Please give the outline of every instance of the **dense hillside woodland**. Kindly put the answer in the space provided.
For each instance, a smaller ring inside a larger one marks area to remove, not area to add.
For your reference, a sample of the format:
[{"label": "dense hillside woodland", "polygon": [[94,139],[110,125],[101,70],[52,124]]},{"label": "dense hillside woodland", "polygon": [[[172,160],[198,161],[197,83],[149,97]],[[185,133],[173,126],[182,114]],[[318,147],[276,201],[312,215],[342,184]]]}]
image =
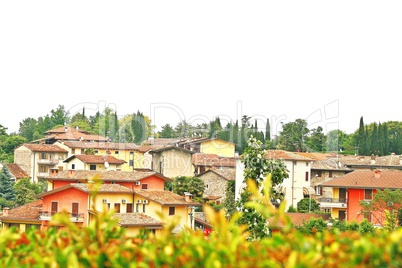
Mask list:
[{"label": "dense hillside woodland", "polygon": [[[290,229],[263,239],[248,243],[243,227],[235,225],[233,220],[228,222],[224,214],[205,207],[209,220],[215,226],[211,235],[207,237],[200,231],[186,230],[179,234],[171,234],[173,225],[166,229],[162,237],[157,238],[144,233],[136,237],[127,237],[123,229],[117,226],[111,212],[99,214],[89,227],[79,229],[63,215],[59,214],[54,217],[53,224],[67,226],[62,229],[51,228],[45,231],[31,229],[25,233],[19,233],[13,229],[2,230],[0,234],[0,267],[7,267],[400,267],[402,260],[402,228],[389,233],[379,228],[372,233],[362,234],[353,231],[341,232],[335,230],[304,234]],[[279,220],[286,221],[282,216],[278,215]]]}]

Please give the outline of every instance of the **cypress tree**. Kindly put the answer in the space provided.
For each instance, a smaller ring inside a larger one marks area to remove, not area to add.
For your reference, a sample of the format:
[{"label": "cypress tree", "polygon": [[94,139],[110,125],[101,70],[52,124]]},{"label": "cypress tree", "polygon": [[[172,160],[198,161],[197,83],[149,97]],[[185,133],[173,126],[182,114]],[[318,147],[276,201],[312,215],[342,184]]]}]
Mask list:
[{"label": "cypress tree", "polygon": [[269,119],[267,119],[266,124],[265,139],[266,141],[270,141],[271,140],[270,125]]},{"label": "cypress tree", "polygon": [[13,177],[12,176],[7,166],[5,165],[4,165],[0,174],[0,197],[1,197],[8,201],[15,201],[15,191],[13,187],[14,183],[11,179]]}]

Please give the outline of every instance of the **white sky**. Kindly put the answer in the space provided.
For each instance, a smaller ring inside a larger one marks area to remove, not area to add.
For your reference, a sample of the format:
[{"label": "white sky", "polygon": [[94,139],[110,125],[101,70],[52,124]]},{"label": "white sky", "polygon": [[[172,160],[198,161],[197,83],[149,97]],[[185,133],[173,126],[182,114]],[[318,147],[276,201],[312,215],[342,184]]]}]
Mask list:
[{"label": "white sky", "polygon": [[157,127],[169,123],[174,126],[182,119],[194,124],[208,122],[218,115],[223,122],[240,119],[243,114],[259,120],[259,126],[265,130],[265,120],[270,119],[273,134],[282,122],[291,122],[298,118],[307,119],[310,129],[321,125],[326,131],[339,128],[349,134],[357,129],[362,115],[365,123],[402,120],[401,104],[402,68],[402,1],[182,1],[0,1],[0,124],[8,128],[9,132],[17,131],[22,120],[29,117],[37,119],[62,105],[73,114],[86,107],[88,113],[110,107],[121,116],[139,111],[149,116]]}]

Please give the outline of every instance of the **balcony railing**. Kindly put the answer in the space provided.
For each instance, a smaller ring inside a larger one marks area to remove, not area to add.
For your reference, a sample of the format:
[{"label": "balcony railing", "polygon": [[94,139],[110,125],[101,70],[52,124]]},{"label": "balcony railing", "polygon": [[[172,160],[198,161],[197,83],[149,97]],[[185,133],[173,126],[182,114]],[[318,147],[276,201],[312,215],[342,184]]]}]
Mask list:
[{"label": "balcony railing", "polygon": [[55,165],[59,163],[59,160],[57,159],[38,159],[37,162],[38,164],[45,165]]},{"label": "balcony railing", "polygon": [[342,208],[346,208],[348,200],[345,198],[329,198],[323,197],[318,199],[319,202],[321,207],[325,207]]},{"label": "balcony railing", "polygon": [[[70,220],[70,221],[75,222],[83,222],[85,214],[83,213],[68,213]],[[39,220],[49,221],[53,215],[57,213],[58,212],[55,212],[43,211],[39,217]]]}]

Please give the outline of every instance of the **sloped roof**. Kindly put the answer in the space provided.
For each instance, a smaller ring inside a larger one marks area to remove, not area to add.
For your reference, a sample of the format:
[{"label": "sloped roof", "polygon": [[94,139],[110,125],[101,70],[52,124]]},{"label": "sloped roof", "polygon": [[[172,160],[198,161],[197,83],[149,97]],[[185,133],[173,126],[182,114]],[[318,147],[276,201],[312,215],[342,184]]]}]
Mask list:
[{"label": "sloped roof", "polygon": [[150,227],[157,227],[161,228],[163,224],[161,221],[142,213],[117,213],[113,215],[113,217],[119,220],[119,225],[127,227],[128,226]]},{"label": "sloped roof", "polygon": [[10,172],[17,180],[19,179],[26,178],[30,178],[30,175],[21,168],[18,164],[14,163],[8,163],[7,166]]},{"label": "sloped roof", "polygon": [[3,221],[24,220],[27,221],[36,221],[41,222],[38,218],[40,215],[43,203],[42,200],[36,200],[36,201],[17,207],[9,210],[7,216],[0,216],[0,219]]},{"label": "sloped roof", "polygon": [[[395,154],[390,154],[392,155],[382,156],[366,156],[344,155],[340,155],[340,161],[344,164],[350,166],[368,165],[385,166],[383,167],[390,166],[401,166],[400,163],[400,156]],[[372,160],[374,160],[374,164],[373,165]]]},{"label": "sloped roof", "polygon": [[342,176],[320,184],[321,187],[331,187],[354,188],[377,189],[402,189],[402,171],[378,170],[380,175],[376,177],[376,171],[366,170],[357,170],[346,174]]},{"label": "sloped roof", "polygon": [[90,148],[95,149],[116,150],[139,150],[139,146],[134,143],[122,143],[98,141],[65,141],[64,144],[70,148],[75,148],[86,149]]},{"label": "sloped roof", "polygon": [[163,179],[165,181],[172,181],[172,179],[168,178],[157,172],[153,171],[116,171],[108,170],[104,171],[88,170],[63,170],[54,175],[44,178],[51,181],[55,179],[60,180],[75,180],[84,181],[91,180],[97,178],[104,181],[108,181],[123,182],[136,181],[144,179],[153,176]]},{"label": "sloped roof", "polygon": [[66,185],[37,195],[36,198],[42,198],[49,195],[67,190],[68,189],[74,188],[83,192],[87,193],[91,193],[91,192],[96,190],[97,193],[111,193],[109,194],[118,193],[133,193],[133,190],[124,186],[117,184],[104,184],[98,185],[91,183],[73,183]]},{"label": "sloped roof", "polygon": [[193,154],[196,152],[189,150],[176,146],[165,146],[167,147],[157,148],[159,149],[154,149],[149,151],[150,154],[157,153],[170,150],[176,150],[188,153],[189,154]]},{"label": "sloped roof", "polygon": [[174,144],[180,140],[181,139],[175,138],[155,138],[157,139],[152,139],[144,140],[142,143],[142,145],[150,145],[165,146],[169,146]]},{"label": "sloped roof", "polygon": [[235,167],[236,165],[236,159],[233,157],[221,157],[216,154],[215,154],[196,153],[192,155],[192,163],[197,166],[216,166]]},{"label": "sloped roof", "polygon": [[345,166],[339,161],[335,158],[328,158],[323,160],[318,160],[314,161],[311,167],[312,170],[322,170],[343,171],[348,172],[353,170]]},{"label": "sloped roof", "polygon": [[332,153],[327,153],[309,152],[295,152],[295,153],[303,156],[306,157],[316,160],[323,160],[327,159],[331,157],[336,157],[336,154]]},{"label": "sloped roof", "polygon": [[197,144],[209,141],[212,141],[217,140],[232,144],[235,144],[232,142],[228,141],[218,138],[200,137],[193,137],[189,138],[184,138],[179,141],[179,147],[180,145],[189,144]]},{"label": "sloped roof", "polygon": [[109,163],[109,164],[113,164],[120,165],[126,163],[126,161],[124,160],[118,159],[113,156],[89,155],[72,155],[63,161],[63,162],[67,163],[71,161],[72,159],[76,158],[80,160],[85,163],[90,164],[101,164],[105,163],[105,161]]},{"label": "sloped roof", "polygon": [[185,201],[185,197],[174,193],[169,191],[159,190],[151,190],[147,189],[149,190],[134,190],[135,194],[141,195],[143,197],[147,199],[152,200],[162,205],[170,205],[175,206],[173,205],[188,206],[201,206],[201,204],[197,202],[189,202]]},{"label": "sloped roof", "polygon": [[69,140],[75,140],[77,141],[82,140],[91,141],[107,141],[107,138],[99,135],[91,134],[87,131],[79,130],[75,128],[67,126],[63,127],[65,126],[50,130],[45,132],[46,136],[46,139],[50,140],[51,139],[64,141]]},{"label": "sloped roof", "polygon": [[[321,218],[325,221],[329,220],[330,216],[331,215],[326,214],[308,213],[293,213],[287,212],[289,213],[285,213],[289,218],[294,227],[299,226],[301,226],[312,218]],[[269,219],[268,220],[269,226],[275,228],[283,228],[285,223],[279,222],[273,217]]]},{"label": "sloped roof", "polygon": [[295,152],[291,152],[283,150],[267,150],[265,156],[269,159],[284,160],[288,160],[307,161],[312,161],[315,159],[308,157],[304,156]]},{"label": "sloped roof", "polygon": [[58,152],[64,153],[68,153],[68,151],[56,145],[46,144],[30,144],[26,143],[18,147],[18,148],[23,147],[25,147],[32,151],[37,152],[49,152],[60,153]]},{"label": "sloped roof", "polygon": [[226,180],[235,180],[236,176],[236,171],[235,169],[231,169],[225,168],[227,169],[218,169],[220,170],[212,169],[208,170],[202,173],[197,175],[197,177],[201,177],[205,174],[209,173],[210,172],[214,173],[218,176]]}]

